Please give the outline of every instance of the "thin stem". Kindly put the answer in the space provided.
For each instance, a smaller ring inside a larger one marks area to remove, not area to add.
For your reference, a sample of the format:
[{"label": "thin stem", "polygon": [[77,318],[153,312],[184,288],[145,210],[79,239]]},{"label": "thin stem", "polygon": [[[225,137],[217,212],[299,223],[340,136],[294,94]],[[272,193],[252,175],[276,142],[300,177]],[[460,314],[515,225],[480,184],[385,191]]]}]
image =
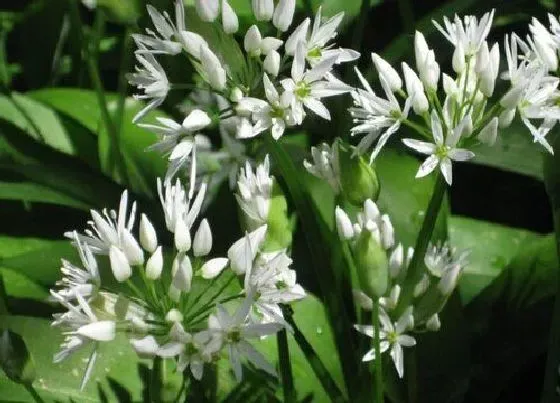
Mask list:
[{"label": "thin stem", "polygon": [[433,140],[432,136],[430,132],[420,125],[408,119],[402,119],[402,124],[409,127],[414,130],[419,134],[429,140]]},{"label": "thin stem", "polygon": [[123,39],[123,43],[121,53],[121,62],[119,71],[118,90],[119,95],[115,120],[116,131],[121,137],[122,133],[122,126],[124,115],[124,107],[127,95],[128,81],[126,77],[131,61],[132,51],[131,53],[132,35],[132,29],[127,25]]},{"label": "thin stem", "polygon": [[32,396],[36,403],[43,403],[45,402],[40,396],[31,384],[27,383],[23,385],[25,386],[25,388]]},{"label": "thin stem", "polygon": [[162,367],[163,361],[161,357],[155,357],[153,360],[152,370],[151,371],[150,382],[148,387],[149,401],[152,402],[160,402],[160,390],[162,383],[161,375],[162,373]]},{"label": "thin stem", "polygon": [[279,361],[281,377],[284,395],[284,403],[293,403],[297,402],[296,394],[291,366],[289,349],[286,328],[277,333],[277,337]]},{"label": "thin stem", "polygon": [[384,401],[383,383],[382,362],[382,356],[380,348],[380,337],[379,314],[379,304],[377,301],[373,304],[372,317],[372,323],[374,330],[374,340],[373,340],[375,352],[375,381],[376,385],[375,390],[376,400],[375,398],[376,403],[383,403]]},{"label": "thin stem", "polygon": [[289,307],[283,307],[283,311],[284,317],[287,322],[293,328],[293,337],[304,354],[313,371],[330,398],[334,402],[344,402],[345,400],[343,395],[325,366],[311,345],[307,340],[305,336],[298,327],[293,318],[291,308]]},{"label": "thin stem", "polygon": [[[210,302],[217,298],[231,283],[235,277],[233,274],[228,281],[209,299]],[[191,315],[188,316],[186,320],[187,322],[205,311],[210,304],[206,303],[208,304],[205,305],[201,308]],[[194,303],[191,307],[191,309],[194,308]]]},{"label": "thin stem", "polygon": [[396,314],[400,315],[410,304],[413,294],[414,287],[421,278],[422,274],[422,263],[434,230],[436,221],[443,201],[446,190],[446,183],[442,174],[438,172],[434,186],[434,190],[426,211],[425,217],[415,243],[414,253],[407,271],[407,276],[402,287],[402,292]]}]

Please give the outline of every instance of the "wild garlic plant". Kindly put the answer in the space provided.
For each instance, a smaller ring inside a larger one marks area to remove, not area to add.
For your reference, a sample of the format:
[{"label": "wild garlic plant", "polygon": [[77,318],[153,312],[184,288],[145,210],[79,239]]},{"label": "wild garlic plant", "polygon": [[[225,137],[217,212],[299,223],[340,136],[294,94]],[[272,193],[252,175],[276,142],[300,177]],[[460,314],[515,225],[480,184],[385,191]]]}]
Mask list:
[{"label": "wild garlic plant", "polygon": [[[508,68],[500,72],[500,45],[487,43],[495,12],[433,23],[453,47],[452,72],[442,73],[435,54],[421,32],[414,33],[415,67],[402,62],[400,71],[374,52],[371,57],[379,78],[380,92],[355,68],[361,88],[353,88],[337,78],[336,66],[358,60],[358,51],[338,47],[334,41],[344,13],[327,18],[319,7],[315,16],[294,24],[295,0],[252,0],[254,24],[241,33],[238,17],[227,0],[195,0],[195,7],[186,9],[181,0],[174,2],[174,16],[147,6],[153,27],[135,36],[137,68],[128,81],[140,91],[135,97],[148,102],[133,120],[159,137],[151,148],[168,158],[167,176],[157,184],[165,225],[173,240],[171,246],[160,243],[164,236],[143,213],[136,229],[136,204],[128,211],[128,192],[123,192],[119,210],[92,211],[88,230],[66,234],[79,252],[81,267],[63,261],[63,278],[51,295],[68,311],[56,315],[54,324],[64,328],[66,337],[56,362],[86,345],[92,352],[82,385],[86,382],[94,364],[98,346],[124,334],[141,357],[174,358],[179,371],[188,370],[196,380],[202,378],[204,368],[227,355],[238,380],[242,378],[241,356],[260,369],[275,375],[276,370],[253,346],[251,340],[292,329],[283,307],[307,296],[291,266],[290,249],[295,220],[289,215],[287,201],[270,168],[279,162],[272,152],[262,159],[251,145],[276,143],[288,130],[301,126],[308,118],[332,119],[325,98],[348,95],[354,100],[349,112],[354,124],[350,135],[362,137],[355,147],[339,140],[311,148],[311,158],[302,164],[309,173],[328,182],[338,204],[332,213],[345,257],[357,271],[354,294],[355,305],[372,316],[354,328],[373,339],[373,348],[365,353],[363,361],[376,360],[377,382],[381,382],[381,353],[389,353],[399,378],[404,376],[403,350],[414,347],[419,332],[436,331],[443,325],[438,316],[456,287],[467,260],[468,252],[458,251],[445,240],[432,240],[432,233],[447,187],[453,184],[452,163],[471,160],[480,145],[492,146],[518,114],[534,140],[552,153],[546,136],[560,118],[558,103],[558,58],[560,46],[560,23],[552,16],[549,30],[534,19],[526,41],[514,34],[505,37],[504,48]],[[426,156],[415,177],[422,178],[438,170],[434,191],[415,245],[402,245],[389,217],[376,204],[381,188],[374,166],[375,159],[404,126],[416,135],[401,140],[411,151]],[[226,257],[212,253],[212,232],[209,221],[200,218],[209,181],[227,177],[238,204],[244,235],[230,247]],[[181,121],[157,117],[157,124],[142,122],[149,111],[163,104],[170,91],[183,91],[190,102]],[[183,57],[198,74],[195,84],[170,82],[160,59]],[[508,89],[501,95],[496,90],[498,77],[506,81]],[[209,136],[218,129],[220,140]]]}]

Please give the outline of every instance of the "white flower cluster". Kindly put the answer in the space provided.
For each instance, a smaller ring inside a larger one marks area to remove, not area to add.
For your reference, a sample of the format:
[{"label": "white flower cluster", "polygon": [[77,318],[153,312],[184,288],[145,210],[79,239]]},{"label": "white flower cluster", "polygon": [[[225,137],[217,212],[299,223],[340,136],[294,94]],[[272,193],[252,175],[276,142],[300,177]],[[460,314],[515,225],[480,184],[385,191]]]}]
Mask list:
[{"label": "white flower cluster", "polygon": [[[466,16],[462,19],[457,16],[451,21],[445,17],[443,27],[434,21],[435,26],[454,47],[452,62],[453,73],[449,75],[441,72],[433,51],[428,45],[422,33],[416,32],[414,41],[416,61],[416,72],[403,61],[402,68],[404,83],[397,71],[377,54],[371,54],[385,96],[378,96],[359,71],[357,73],[363,87],[352,92],[354,104],[350,111],[356,125],[351,133],[365,135],[358,146],[358,152],[363,153],[378,141],[371,155],[372,160],[376,157],[392,135],[404,124],[416,131],[423,139],[403,139],[405,145],[420,153],[428,156],[417,173],[417,177],[427,176],[439,166],[447,184],[452,185],[452,161],[467,161],[475,156],[470,149],[481,143],[491,145],[495,143],[499,129],[510,125],[517,111],[535,140],[552,152],[545,136],[560,118],[560,110],[556,103],[558,96],[558,79],[548,76],[547,72],[558,65],[558,21],[551,17],[551,32],[534,20],[531,28],[532,36],[525,42],[515,35],[505,38],[505,48],[508,64],[508,71],[502,75],[511,81],[511,86],[501,99],[493,99],[496,82],[499,75],[500,53],[498,44],[489,45],[487,41],[494,15],[494,11],[486,14],[479,20],[473,16]],[[437,97],[440,77],[445,95],[443,102]],[[518,57],[518,46],[523,50],[523,57]],[[418,119],[412,120],[411,109]],[[491,108],[486,108],[490,102],[495,102]],[[542,121],[540,125],[535,125],[534,120]]]},{"label": "white flower cluster", "polygon": [[[135,118],[137,123],[152,109],[162,104],[170,90],[182,87],[182,83],[173,84],[169,83],[165,70],[155,57],[159,55],[186,55],[204,83],[199,89],[213,94],[218,97],[223,108],[217,111],[216,119],[234,126],[235,137],[242,139],[254,137],[269,130],[275,139],[282,136],[286,128],[301,125],[309,111],[325,119],[330,119],[330,113],[322,99],[350,92],[351,88],[335,77],[332,71],[335,65],[357,59],[360,54],[352,50],[335,47],[333,41],[343,17],[343,12],[325,20],[319,8],[313,22],[308,17],[290,33],[295,7],[295,0],[282,0],[275,5],[274,0],[256,0],[252,1],[253,13],[260,26],[253,25],[248,29],[239,44],[234,35],[239,29],[238,18],[227,0],[196,0],[195,9],[200,19],[210,24],[221,18],[221,26],[213,25],[227,39],[229,48],[221,43],[216,44],[197,33],[187,29],[183,1],[175,0],[175,21],[166,13],[161,14],[151,6],[147,7],[155,29],[147,29],[145,34],[135,34],[137,65],[136,72],[129,76],[129,81],[141,91],[136,98],[151,100]],[[201,111],[195,110],[180,124],[168,119],[159,119],[161,126],[140,125],[157,133],[162,140],[152,147],[168,155],[170,163],[167,179],[173,176],[191,160],[191,177],[196,175],[196,148],[210,146],[207,138],[196,133],[212,124],[213,118]],[[232,65],[226,54],[234,52],[243,56]],[[260,32],[266,26],[277,32],[277,36],[265,36]]]},{"label": "white flower cluster", "polygon": [[[362,210],[357,214],[356,221],[352,221],[346,212],[337,206],[335,213],[337,229],[341,239],[350,242],[351,248],[358,244],[360,236],[365,232],[374,239],[379,248],[379,252],[386,255],[387,265],[386,281],[388,281],[385,292],[376,300],[379,305],[380,345],[380,353],[389,351],[398,374],[402,379],[404,372],[403,347],[410,347],[416,344],[414,337],[408,333],[440,330],[440,322],[438,314],[455,288],[461,273],[466,264],[466,253],[458,254],[447,245],[431,245],[423,260],[427,269],[417,283],[412,285],[411,300],[404,307],[400,300],[404,290],[408,267],[414,253],[413,247],[406,249],[395,241],[395,232],[388,215],[381,213],[373,200],[366,200]],[[374,299],[361,290],[354,290],[355,303],[366,311],[373,310]],[[370,337],[374,336],[374,325],[355,325],[356,329]],[[363,361],[375,360],[375,349],[373,348],[363,356]],[[373,266],[364,270],[377,270]]]},{"label": "white flower cluster", "polygon": [[[227,253],[228,257],[211,257],[213,238],[209,222],[199,218],[207,186],[202,183],[195,197],[193,184],[188,192],[177,178],[175,183],[158,181],[157,185],[166,227],[173,237],[173,245],[169,248],[158,241],[161,237],[145,214],[141,215],[137,235],[135,234],[136,204],[128,212],[128,192],[122,194],[119,210],[91,211],[90,228],[80,235],[76,231],[65,234],[73,241],[81,260],[81,267],[64,260],[61,269],[63,276],[51,294],[68,311],[55,315],[54,325],[64,328],[65,339],[55,359],[56,363],[86,345],[93,345],[93,350],[81,386],[86,384],[97,356],[97,347],[100,342],[111,342],[119,332],[127,336],[136,352],[142,357],[175,358],[179,372],[189,367],[196,380],[202,378],[204,366],[214,364],[224,352],[228,353],[235,375],[241,380],[241,355],[258,368],[272,374],[276,371],[248,341],[272,334],[287,326],[279,304],[287,304],[305,297],[305,291],[296,282],[296,273],[290,268],[291,260],[284,250],[263,252],[261,248],[267,233],[267,224],[262,225],[233,244]],[[268,174],[267,167],[258,167],[259,176],[244,176],[245,185],[252,189],[258,188],[257,181]],[[106,258],[111,271],[102,276],[97,264]],[[228,306],[236,309],[234,314],[229,314]],[[237,278],[239,286],[234,287]]]}]

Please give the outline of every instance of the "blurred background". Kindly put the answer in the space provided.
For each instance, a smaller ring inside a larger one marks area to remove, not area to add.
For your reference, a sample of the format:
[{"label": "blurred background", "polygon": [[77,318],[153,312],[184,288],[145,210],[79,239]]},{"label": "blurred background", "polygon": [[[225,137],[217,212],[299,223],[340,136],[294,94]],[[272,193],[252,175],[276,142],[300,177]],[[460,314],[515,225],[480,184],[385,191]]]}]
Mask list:
[{"label": "blurred background", "polygon": [[[155,140],[155,136],[131,124],[132,117],[143,106],[132,98],[125,74],[134,70],[134,48],[130,35],[151,26],[143,0],[98,0],[96,9],[72,0],[1,0],[0,8],[0,273],[4,279],[12,313],[33,311],[38,315],[48,315],[51,308],[39,302],[56,278],[59,258],[71,252],[61,236],[65,231],[84,228],[91,208],[115,206],[123,189],[129,187],[141,206],[156,222],[159,216],[154,178],[164,175],[166,163],[160,155],[143,151]],[[542,170],[543,156],[522,127],[513,125],[493,149],[479,148],[474,163],[454,165],[454,184],[449,193],[451,214],[481,221],[457,221],[458,231],[468,227],[470,238],[460,240],[472,246],[479,242],[478,235],[497,232],[497,257],[481,264],[496,268],[489,277],[468,277],[465,284],[477,284],[477,294],[510,263],[516,251],[553,230],[551,211],[544,185]],[[450,69],[452,48],[435,29],[431,21],[456,14],[473,14],[477,16],[496,8],[496,14],[489,42],[502,42],[505,33],[515,31],[524,36],[532,15],[545,22],[547,13],[558,14],[559,10],[554,0],[424,0],[420,1],[404,0],[300,0],[298,4],[296,22],[323,3],[323,15],[332,15],[343,10],[346,14],[338,43],[362,52],[358,66],[370,80],[376,81],[369,54],[376,51],[396,67],[403,61],[414,64],[414,30],[422,30],[444,71]],[[532,330],[540,334],[538,349],[531,339],[526,342],[537,350],[511,374],[489,401],[534,401],[540,390],[545,358],[544,350],[551,304],[548,298],[538,310],[523,313],[538,322]],[[333,102],[333,122],[315,121],[297,132],[305,146],[293,157],[302,160],[308,147],[322,141],[330,142],[337,136],[347,138],[351,121],[346,109],[351,101],[347,98]],[[240,234],[234,200],[226,182],[213,190],[215,202],[209,206],[209,221],[218,223],[228,230],[215,231],[217,249],[223,249]],[[107,132],[100,122],[103,111],[99,107],[99,86],[106,91],[104,95],[108,113],[114,117],[119,130],[126,175],[119,174]],[[483,389],[491,376],[516,354],[508,349],[484,370],[474,364],[469,371],[479,371],[474,378]],[[149,119],[167,115],[182,121],[185,99],[172,93],[158,112],[151,113]],[[163,61],[172,82],[189,82],[193,73],[187,63],[176,58]],[[250,24],[250,0],[230,0],[239,15],[243,33]],[[159,10],[172,10],[172,0],[155,0],[148,2]],[[350,65],[340,71],[341,78],[352,84],[357,83]],[[488,323],[467,323],[473,333],[493,325]],[[395,191],[405,198],[417,197],[403,187]],[[484,294],[472,311],[484,312]],[[391,147],[398,154],[405,153],[397,140]],[[486,345],[500,342],[493,338],[474,341]],[[465,401],[482,401],[475,390]],[[507,332],[519,332],[520,325],[506,325]],[[474,292],[465,291],[463,302],[474,298]],[[413,173],[418,165],[411,164],[406,172]],[[402,167],[397,163],[387,167],[399,171]],[[308,287],[313,290],[313,279],[308,279]],[[405,216],[403,222],[412,221],[413,217]],[[219,135],[212,140],[219,146]]]}]

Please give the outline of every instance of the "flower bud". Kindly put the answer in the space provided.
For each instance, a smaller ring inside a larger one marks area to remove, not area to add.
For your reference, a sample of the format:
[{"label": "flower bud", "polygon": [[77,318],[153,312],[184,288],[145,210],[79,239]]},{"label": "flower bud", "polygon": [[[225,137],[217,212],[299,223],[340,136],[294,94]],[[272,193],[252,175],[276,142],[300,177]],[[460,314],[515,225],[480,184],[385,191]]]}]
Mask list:
[{"label": "flower bud", "polygon": [[537,36],[534,41],[535,50],[538,55],[540,60],[546,65],[549,71],[555,72],[558,68],[558,59],[557,52],[555,48],[549,44],[543,41]]},{"label": "flower bud", "polygon": [[457,284],[460,275],[463,267],[459,264],[454,264],[448,269],[444,272],[437,286],[438,290],[445,296],[450,296]]},{"label": "flower bud", "polygon": [[92,340],[99,341],[110,341],[114,339],[116,334],[116,325],[114,321],[97,321],[82,326],[77,329],[76,332],[78,335],[86,337]]},{"label": "flower bud", "polygon": [[475,72],[480,75],[480,74],[488,69],[490,62],[490,54],[488,44],[485,40],[477,53],[476,58]]},{"label": "flower bud", "polygon": [[481,142],[487,145],[492,146],[495,144],[497,137],[498,125],[499,121],[498,117],[494,117],[481,131],[477,137]]},{"label": "flower bud", "polygon": [[454,71],[459,74],[463,72],[465,68],[466,64],[465,63],[465,54],[463,46],[461,42],[459,41],[456,46],[453,54],[452,61],[452,66]]},{"label": "flower bud", "polygon": [[190,54],[197,59],[200,59],[201,53],[201,49],[204,45],[204,47],[208,47],[207,43],[202,36],[196,33],[188,31],[182,31],[179,33],[180,37],[179,39],[186,52]]},{"label": "flower bud", "polygon": [[155,280],[160,278],[162,272],[163,266],[163,260],[162,249],[160,245],[148,260],[146,264],[146,277],[151,280]]},{"label": "flower bud", "polygon": [[413,291],[413,296],[416,298],[424,294],[427,290],[430,284],[430,280],[428,275],[424,274],[421,279],[415,286],[414,290]]},{"label": "flower bud", "polygon": [[437,313],[436,313],[430,317],[426,323],[426,328],[431,331],[437,331],[441,328],[441,323],[439,317]]},{"label": "flower bud", "polygon": [[380,192],[380,184],[376,172],[368,162],[361,156],[357,155],[353,156],[353,150],[349,147],[345,146],[342,142],[338,142],[334,145],[335,149],[335,156],[338,156],[338,163],[340,175],[341,195],[345,196],[347,200],[356,205],[362,205],[367,199],[377,200]]},{"label": "flower bud", "polygon": [[229,96],[231,102],[238,103],[243,97],[243,93],[241,89],[237,87],[236,87],[231,90],[230,97]]},{"label": "flower bud", "polygon": [[176,258],[173,265],[172,270],[172,283],[173,287],[180,291],[185,292],[190,291],[193,273],[190,259],[187,255],[179,254]]},{"label": "flower bud", "polygon": [[392,252],[389,258],[389,270],[390,276],[393,280],[398,277],[401,271],[401,269],[404,263],[404,249],[402,244],[399,244]]},{"label": "flower bud", "polygon": [[223,28],[225,33],[230,34],[237,32],[239,25],[238,18],[235,12],[227,0],[222,0],[222,10],[221,8],[222,16],[222,22]]},{"label": "flower bud", "polygon": [[380,77],[383,77],[388,84],[390,89],[394,92],[402,88],[402,81],[397,71],[386,61],[377,54],[375,53],[370,54],[375,65]]},{"label": "flower bud", "polygon": [[201,270],[201,274],[204,279],[212,279],[218,276],[223,270],[230,261],[226,258],[215,258],[209,260],[202,265]]},{"label": "flower bud", "polygon": [[361,233],[356,242],[352,247],[352,252],[357,270],[360,287],[369,297],[374,298],[381,297],[387,291],[388,283],[388,260],[385,251],[372,235],[370,231],[366,230]]},{"label": "flower bud", "polygon": [[422,83],[416,73],[403,61],[402,66],[405,79],[406,88],[408,96],[412,98],[412,105],[414,112],[418,114],[422,114],[429,109],[429,103],[425,95],[424,91],[424,87]]},{"label": "flower bud", "polygon": [[393,226],[388,215],[384,214],[381,218],[381,224],[380,231],[381,243],[384,249],[390,249],[394,244],[395,235]]},{"label": "flower bud", "polygon": [[144,262],[144,257],[143,252],[136,240],[128,230],[125,230],[122,235],[122,249],[126,256],[130,265],[134,266],[137,265],[142,265]]},{"label": "flower bud", "polygon": [[189,229],[185,223],[181,218],[176,221],[174,232],[174,238],[175,248],[180,252],[184,252],[188,251],[191,247],[191,238]]},{"label": "flower bud", "polygon": [[118,282],[122,282],[128,279],[132,275],[132,271],[128,260],[126,256],[120,249],[113,245],[109,249],[109,256],[111,268],[113,274],[115,278]]},{"label": "flower bud", "polygon": [[[235,242],[228,250],[228,256],[231,269],[237,274],[244,274],[247,269],[247,264],[252,264],[263,242],[264,242],[267,231],[267,225],[263,225]],[[248,257],[247,253],[251,253]]]},{"label": "flower bud", "polygon": [[306,38],[309,28],[310,23],[310,19],[306,18],[292,33],[287,39],[285,44],[285,48],[286,54],[292,56],[295,54],[298,44],[299,43],[306,40]]},{"label": "flower bud", "polygon": [[220,61],[216,55],[210,50],[208,46],[202,45],[200,51],[200,59],[202,66],[203,71],[206,73],[206,78],[208,82],[212,88],[218,91],[225,89],[226,83],[226,72],[222,66]]},{"label": "flower bud", "polygon": [[362,309],[370,311],[373,309],[373,300],[369,297],[363,292],[359,290],[353,290],[352,293],[353,293],[353,297],[355,304],[362,308]]},{"label": "flower bud", "polygon": [[457,97],[458,92],[458,88],[456,82],[451,77],[444,73],[442,76],[443,80],[443,86],[445,94],[450,97],[455,98]]},{"label": "flower bud", "polygon": [[252,0],[252,6],[253,12],[257,21],[268,21],[272,18],[274,11],[274,5],[273,0]]},{"label": "flower bud", "polygon": [[276,28],[282,32],[287,31],[293,20],[295,9],[296,0],[279,0],[273,15],[273,23]]},{"label": "flower bud", "polygon": [[159,347],[158,343],[152,335],[149,335],[141,339],[130,339],[130,343],[131,343],[134,350],[141,358],[148,358],[153,357],[156,353]]},{"label": "flower bud", "polygon": [[183,321],[183,316],[180,311],[174,308],[167,312],[167,313],[165,317],[165,321],[167,322],[174,323],[179,322],[179,323]]},{"label": "flower bud", "polygon": [[514,118],[516,113],[516,109],[507,109],[503,111],[502,112],[499,117],[499,128],[503,128],[502,129],[506,128],[510,126]]},{"label": "flower bud", "polygon": [[343,211],[338,205],[335,210],[335,217],[337,230],[339,235],[341,239],[346,240],[351,239],[354,235],[353,227],[352,223],[350,219],[344,210]]},{"label": "flower bud", "polygon": [[215,20],[218,16],[219,12],[219,0],[195,0],[195,8],[198,15],[203,21],[211,22]]},{"label": "flower bud", "polygon": [[275,77],[277,76],[279,71],[281,59],[280,55],[277,51],[273,50],[267,54],[267,55],[264,60],[263,66],[265,71],[271,75]]},{"label": "flower bud", "polygon": [[244,40],[244,48],[247,53],[258,56],[260,54],[261,48],[262,36],[257,26],[253,24],[247,31]]},{"label": "flower bud", "polygon": [[193,243],[193,253],[195,257],[204,256],[208,255],[210,253],[212,246],[212,233],[209,225],[207,220],[203,219],[200,224],[198,229],[195,235]]},{"label": "flower bud", "polygon": [[140,243],[145,250],[151,253],[154,252],[158,245],[156,232],[152,224],[149,220],[145,214],[142,214],[140,222],[140,229],[139,231]]},{"label": "flower bud", "polygon": [[525,90],[525,86],[521,85],[516,85],[511,88],[502,98],[500,101],[501,106],[506,109],[515,109],[523,97]]},{"label": "flower bud", "polygon": [[427,43],[423,34],[416,30],[415,37],[415,55],[417,68],[420,78],[427,90],[436,90],[438,81],[439,81],[440,70],[439,66],[435,60],[435,55],[433,51],[429,49]]}]

